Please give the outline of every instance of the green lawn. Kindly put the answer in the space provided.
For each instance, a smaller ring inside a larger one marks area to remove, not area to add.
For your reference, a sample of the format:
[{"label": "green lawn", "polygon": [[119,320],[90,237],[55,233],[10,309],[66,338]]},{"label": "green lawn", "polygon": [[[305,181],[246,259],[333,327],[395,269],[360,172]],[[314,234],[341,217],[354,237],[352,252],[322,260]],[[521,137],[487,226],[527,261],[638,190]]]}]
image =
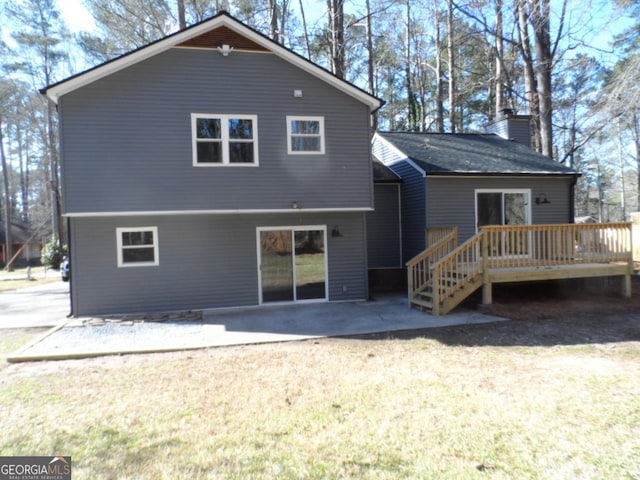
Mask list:
[{"label": "green lawn", "polygon": [[[10,365],[0,369],[0,455],[72,455],[73,479],[400,479],[640,479],[640,326],[637,320],[610,319],[588,321],[513,322],[433,330],[397,338],[328,339],[280,344],[224,348],[193,352],[101,358],[87,360]],[[602,335],[603,324],[610,336]]]}]

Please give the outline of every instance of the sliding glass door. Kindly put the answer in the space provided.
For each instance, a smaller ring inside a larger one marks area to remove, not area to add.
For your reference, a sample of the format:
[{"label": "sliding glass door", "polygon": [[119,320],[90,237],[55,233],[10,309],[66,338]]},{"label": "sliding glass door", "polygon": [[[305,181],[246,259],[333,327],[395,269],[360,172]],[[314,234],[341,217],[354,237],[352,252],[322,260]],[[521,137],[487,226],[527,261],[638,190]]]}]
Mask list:
[{"label": "sliding glass door", "polygon": [[[485,191],[476,190],[476,209],[477,229],[478,233],[482,227],[489,225],[499,225],[512,226],[527,225],[531,223],[530,208],[530,190],[489,190]],[[494,245],[494,250],[490,255],[528,255],[530,242],[529,234],[517,229],[513,229],[504,233],[498,245]]]},{"label": "sliding glass door", "polygon": [[321,300],[327,298],[326,261],[326,227],[282,227],[277,228],[258,228],[260,285],[261,291],[261,303],[282,302],[292,302],[308,300]]}]

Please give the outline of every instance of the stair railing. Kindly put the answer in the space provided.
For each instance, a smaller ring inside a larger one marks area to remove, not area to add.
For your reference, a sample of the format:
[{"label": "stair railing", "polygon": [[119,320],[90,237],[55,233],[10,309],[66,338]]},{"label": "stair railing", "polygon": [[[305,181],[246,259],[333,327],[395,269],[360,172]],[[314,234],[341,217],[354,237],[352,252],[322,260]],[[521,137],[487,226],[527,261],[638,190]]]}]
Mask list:
[{"label": "stair railing", "polygon": [[432,313],[439,316],[441,305],[447,297],[454,295],[457,291],[462,289],[482,273],[483,269],[482,261],[482,243],[485,235],[481,232],[468,240],[432,266],[433,294],[433,306]]},{"label": "stair railing", "polygon": [[431,282],[432,266],[455,249],[458,243],[458,231],[457,227],[451,227],[446,235],[441,235],[439,240],[422,252],[414,257],[406,263],[408,279],[408,296],[410,302],[416,293],[422,290]]}]

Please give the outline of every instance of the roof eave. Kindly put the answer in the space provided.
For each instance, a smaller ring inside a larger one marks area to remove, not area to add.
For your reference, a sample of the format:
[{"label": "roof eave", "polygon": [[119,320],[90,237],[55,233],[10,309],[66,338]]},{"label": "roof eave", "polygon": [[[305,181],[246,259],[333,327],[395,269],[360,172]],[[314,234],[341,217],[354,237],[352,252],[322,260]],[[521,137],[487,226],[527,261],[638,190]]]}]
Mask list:
[{"label": "roof eave", "polygon": [[427,176],[554,176],[575,177],[579,177],[583,174],[577,172],[573,173],[569,172],[548,172],[542,171],[532,172],[528,171],[524,172],[494,172],[472,171],[426,171]]}]

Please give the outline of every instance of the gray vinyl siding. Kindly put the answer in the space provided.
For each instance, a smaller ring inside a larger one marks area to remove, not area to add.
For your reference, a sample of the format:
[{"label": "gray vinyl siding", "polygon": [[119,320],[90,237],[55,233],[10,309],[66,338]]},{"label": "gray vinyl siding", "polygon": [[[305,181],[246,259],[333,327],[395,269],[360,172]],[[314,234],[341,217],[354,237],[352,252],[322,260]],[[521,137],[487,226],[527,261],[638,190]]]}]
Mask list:
[{"label": "gray vinyl siding", "polygon": [[367,237],[368,241],[367,248],[369,269],[386,268],[398,268],[402,266],[401,249],[400,218],[400,207],[399,202],[400,184],[374,184],[375,202],[375,211],[367,213]]},{"label": "gray vinyl siding", "polygon": [[400,162],[389,167],[403,179],[402,190],[402,248],[403,264],[422,251],[425,247],[426,207],[425,203],[426,195],[426,183],[422,172],[413,167],[409,162]]},{"label": "gray vinyl siding", "polygon": [[376,133],[372,141],[372,148],[371,148],[373,156],[385,165],[389,166],[401,161],[406,160],[407,156],[402,154],[396,149],[392,147],[392,145],[378,134]]},{"label": "gray vinyl siding", "polygon": [[[572,178],[566,177],[445,177],[436,178],[430,177],[427,181],[427,211],[428,227],[458,226],[460,243],[476,233],[475,201],[475,189],[531,189],[531,212],[533,224],[554,224],[571,222],[570,215],[570,191]],[[546,194],[550,204],[535,205],[535,198],[542,193]]]},{"label": "gray vinyl siding", "polygon": [[[288,209],[295,200],[303,208],[368,208],[372,206],[369,117],[368,106],[272,54],[235,51],[225,58],[214,50],[174,48],[62,96],[59,103],[59,114],[63,125],[61,143],[65,195],[64,204],[66,213],[226,210],[249,209]],[[234,114],[256,114],[259,167],[193,167],[192,161],[191,113]],[[325,127],[325,155],[287,155],[286,115],[323,116]],[[294,98],[293,90],[302,90],[303,98]]]},{"label": "gray vinyl siding", "polygon": [[[365,231],[365,213],[311,214],[293,213],[276,215],[199,215],[102,218],[73,218],[71,222],[73,308],[75,315],[91,315],[179,310],[258,305],[259,300],[257,256],[258,252],[256,228],[325,225],[327,229],[328,281],[329,301],[358,300],[367,298]],[[117,268],[116,227],[148,227],[158,227],[159,266]],[[337,225],[343,236],[331,237],[331,229]]]}]

